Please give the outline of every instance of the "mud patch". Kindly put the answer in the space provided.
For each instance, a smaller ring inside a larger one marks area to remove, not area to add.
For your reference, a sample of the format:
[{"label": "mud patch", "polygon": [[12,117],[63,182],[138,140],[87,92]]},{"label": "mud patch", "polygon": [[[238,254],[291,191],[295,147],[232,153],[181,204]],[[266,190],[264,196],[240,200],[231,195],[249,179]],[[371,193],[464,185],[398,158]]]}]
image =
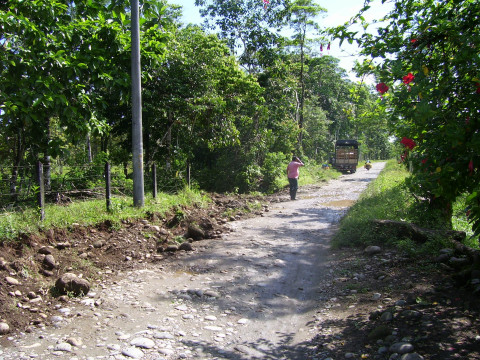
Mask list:
[{"label": "mud patch", "polygon": [[343,208],[347,208],[352,206],[355,202],[355,200],[339,200],[335,201],[331,201],[326,203],[322,203],[319,205],[327,207]]}]

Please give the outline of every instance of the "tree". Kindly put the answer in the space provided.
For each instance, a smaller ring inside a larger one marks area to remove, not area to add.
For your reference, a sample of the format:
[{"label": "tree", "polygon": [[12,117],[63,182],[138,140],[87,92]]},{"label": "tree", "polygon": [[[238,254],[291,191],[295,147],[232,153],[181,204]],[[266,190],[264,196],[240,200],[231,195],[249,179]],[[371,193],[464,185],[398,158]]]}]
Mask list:
[{"label": "tree", "polygon": [[385,115],[385,104],[381,102],[377,102],[377,95],[373,93],[372,89],[364,84],[355,84],[350,87],[351,105],[349,117],[352,129],[354,128],[355,136],[360,142],[360,153],[367,159],[388,159],[394,157],[393,146],[389,140],[393,133],[389,128],[387,118]]},{"label": "tree", "polygon": [[[171,165],[173,174],[191,164],[195,165],[195,173],[209,172],[216,163],[216,159],[224,149],[229,149],[241,143],[241,132],[249,128],[248,121],[255,117],[255,113],[263,101],[262,90],[254,78],[242,71],[224,43],[215,35],[207,35],[199,27],[189,26],[176,32],[175,38],[170,42],[170,49],[163,64],[150,72],[151,81],[146,82],[145,89],[146,123],[148,135],[151,139],[149,153],[164,163]],[[205,182],[215,180],[210,176],[200,180],[204,186],[213,186]],[[225,183],[227,178],[218,177]]]},{"label": "tree", "polygon": [[[354,131],[351,121],[356,115],[353,109],[353,104],[355,100],[351,93],[352,83],[347,79],[345,70],[339,67],[339,60],[329,56],[321,56],[307,59],[308,71],[308,75],[306,79],[306,83],[308,91],[307,95],[315,105],[323,109],[326,113],[328,124],[328,141],[331,146],[338,138],[353,138],[357,135]],[[333,149],[329,146],[330,151]]]},{"label": "tree", "polygon": [[[28,146],[38,159],[41,155],[49,162],[50,155],[54,155],[59,150],[58,143],[52,140],[50,126],[51,118],[55,116],[66,120],[71,119],[73,114],[78,113],[86,104],[82,85],[74,81],[74,66],[80,70],[83,64],[77,61],[65,49],[63,40],[72,38],[71,17],[68,6],[61,2],[53,1],[37,1],[32,3],[20,1],[11,1],[0,4],[0,22],[2,29],[1,76],[0,97],[2,124],[6,132],[10,134],[16,143],[11,181],[11,190],[14,194],[18,168]],[[81,123],[75,125],[81,128]]]},{"label": "tree", "polygon": [[[410,181],[411,189],[420,197],[426,198],[431,210],[437,209],[444,218],[446,226],[451,226],[452,203],[459,195],[467,193],[469,204],[468,214],[476,234],[480,235],[480,154],[480,83],[478,47],[480,40],[480,30],[478,16],[480,12],[480,3],[475,0],[441,1],[428,0],[422,1],[407,0],[394,2],[394,8],[386,18],[385,25],[379,27],[377,35],[368,34],[358,37],[346,27],[337,27],[337,37],[357,41],[363,48],[363,54],[369,55],[374,59],[381,59],[377,66],[371,66],[371,71],[377,75],[378,81],[377,89],[387,106],[390,125],[406,150],[401,158],[414,169]],[[363,22],[361,12],[352,22]],[[371,1],[367,1],[362,13],[367,11]]]},{"label": "tree", "polygon": [[205,19],[206,28],[218,31],[218,36],[226,41],[231,53],[237,57],[241,65],[245,67],[249,73],[255,73],[268,66],[275,56],[276,49],[283,38],[279,33],[287,18],[287,8],[289,4],[287,0],[273,0],[266,2],[259,0],[196,0],[195,5],[201,7],[200,13]]},{"label": "tree", "polygon": [[315,17],[326,10],[318,5],[312,0],[296,0],[289,8],[289,23],[294,32],[292,44],[296,47],[298,47],[300,58],[299,81],[297,122],[300,130],[298,140],[298,149],[302,150],[302,144],[304,121],[305,89],[305,53],[308,46],[308,31],[313,30],[319,32],[319,26],[314,20]]},{"label": "tree", "polygon": [[[37,160],[43,157],[46,161],[61,154],[66,138],[52,137],[52,119],[70,138],[100,134],[106,150],[109,129],[119,120],[126,117],[128,106],[120,114],[110,110],[118,104],[129,106],[130,80],[128,75],[130,66],[130,41],[129,32],[130,20],[125,14],[125,1],[83,0],[65,2],[40,0],[31,2],[13,0],[0,5],[0,25],[2,29],[1,56],[1,74],[3,80],[0,85],[1,122],[8,141],[15,145],[16,153],[11,160],[14,164],[12,174],[12,194],[14,190],[19,163],[28,149]],[[143,1],[143,10],[146,16],[142,26],[142,52],[147,64],[156,63],[162,56],[168,35],[160,30],[162,4],[157,1]]]}]

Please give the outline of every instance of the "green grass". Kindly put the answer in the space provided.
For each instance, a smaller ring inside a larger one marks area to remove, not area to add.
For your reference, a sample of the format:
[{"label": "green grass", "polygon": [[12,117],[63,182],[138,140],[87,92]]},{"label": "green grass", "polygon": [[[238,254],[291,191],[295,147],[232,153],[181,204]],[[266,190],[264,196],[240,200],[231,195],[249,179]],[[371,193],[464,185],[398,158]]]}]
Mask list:
[{"label": "green grass", "polygon": [[[17,239],[20,234],[34,234],[46,229],[55,228],[71,228],[73,223],[83,226],[93,226],[108,221],[115,227],[123,220],[147,218],[150,213],[163,214],[173,208],[183,205],[188,206],[195,204],[203,205],[209,202],[208,196],[196,190],[186,189],[176,194],[160,193],[155,200],[150,196],[145,196],[145,206],[141,208],[134,208],[132,198],[127,196],[114,196],[111,200],[111,211],[107,212],[105,199],[82,201],[75,201],[67,206],[48,204],[45,209],[45,219],[42,223],[39,219],[39,211],[35,208],[28,208],[21,212],[5,212],[0,214],[0,243]],[[334,170],[322,170],[320,165],[308,165],[301,168],[300,186],[326,181],[331,178],[335,178],[342,174]],[[260,202],[253,202],[249,204],[251,212],[261,207]],[[283,187],[289,185],[285,175],[279,180]]]},{"label": "green grass", "polygon": [[[371,182],[359,199],[350,209],[346,216],[341,220],[339,229],[332,242],[333,247],[361,247],[373,244],[377,245],[392,246],[408,251],[428,253],[448,245],[441,240],[433,239],[426,244],[420,245],[407,238],[397,238],[390,236],[381,236],[377,233],[372,232],[371,220],[378,219],[410,222],[422,227],[433,229],[441,229],[443,222],[424,206],[415,201],[405,186],[405,179],[410,175],[402,165],[397,164],[395,160],[389,160],[384,169],[375,181]],[[471,228],[465,218],[465,212],[461,211],[463,199],[459,199],[454,206],[454,213],[453,224],[455,230],[465,231],[467,235],[471,235]],[[478,247],[478,240],[468,238],[466,245]]]},{"label": "green grass", "polygon": [[479,243],[478,239],[473,237],[474,234],[466,216],[466,195],[459,198],[453,205],[453,219],[452,217],[453,228],[460,231],[464,231],[467,235],[467,240],[465,245],[474,248],[479,248]]},{"label": "green grass", "polygon": [[317,183],[327,181],[331,179],[335,179],[342,175],[342,173],[332,168],[326,170],[322,169],[321,165],[313,165],[311,166],[306,166],[301,168],[300,171],[305,170],[301,175],[299,179],[299,185],[308,185]]},{"label": "green grass", "polygon": [[158,194],[156,200],[149,196],[145,196],[145,206],[141,208],[134,207],[132,197],[114,197],[112,201],[111,212],[106,211],[106,200],[76,201],[66,206],[50,204],[45,207],[45,220],[40,223],[38,209],[28,209],[22,212],[7,212],[0,214],[0,242],[16,239],[21,233],[32,234],[37,233],[43,229],[58,228],[69,228],[75,223],[84,226],[96,225],[109,220],[114,226],[123,220],[145,218],[151,213],[164,214],[170,209],[183,205],[190,205],[197,204],[202,206],[208,203],[209,199],[206,195],[194,190],[186,189],[174,195],[163,193]]}]

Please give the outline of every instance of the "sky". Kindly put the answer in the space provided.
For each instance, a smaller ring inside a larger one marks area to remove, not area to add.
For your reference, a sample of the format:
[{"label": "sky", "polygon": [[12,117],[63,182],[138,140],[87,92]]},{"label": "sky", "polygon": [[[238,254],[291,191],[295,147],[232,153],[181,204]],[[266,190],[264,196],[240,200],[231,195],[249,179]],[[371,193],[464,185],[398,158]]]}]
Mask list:
[{"label": "sky", "polygon": [[[316,0],[316,3],[327,10],[327,13],[322,15],[316,20],[323,27],[331,27],[343,24],[353,16],[357,14],[359,10],[363,7],[364,0]],[[339,47],[339,41],[331,42],[331,47],[328,52],[325,45],[322,54],[334,56],[340,60],[340,67],[344,68],[349,74],[349,78],[354,81],[358,80],[351,71],[354,64],[355,60],[361,60],[358,54],[358,49],[355,45],[351,45],[345,42]],[[177,4],[183,6],[183,22],[190,23],[201,24],[202,20],[198,12],[198,8],[194,4],[195,0],[170,0],[171,3]],[[367,21],[380,18],[387,13],[390,8],[388,2],[383,5],[380,0],[374,0],[371,7],[365,15]],[[257,1],[262,2],[262,0]]]}]

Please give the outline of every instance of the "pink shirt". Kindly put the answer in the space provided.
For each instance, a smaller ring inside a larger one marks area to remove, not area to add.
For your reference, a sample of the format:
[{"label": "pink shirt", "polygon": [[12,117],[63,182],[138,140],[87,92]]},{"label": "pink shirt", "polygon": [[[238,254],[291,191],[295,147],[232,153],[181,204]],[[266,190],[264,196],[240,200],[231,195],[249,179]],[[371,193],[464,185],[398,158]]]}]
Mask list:
[{"label": "pink shirt", "polygon": [[293,161],[289,163],[287,167],[287,177],[290,178],[298,178],[299,176],[299,167],[303,166],[305,165],[301,162]]}]

